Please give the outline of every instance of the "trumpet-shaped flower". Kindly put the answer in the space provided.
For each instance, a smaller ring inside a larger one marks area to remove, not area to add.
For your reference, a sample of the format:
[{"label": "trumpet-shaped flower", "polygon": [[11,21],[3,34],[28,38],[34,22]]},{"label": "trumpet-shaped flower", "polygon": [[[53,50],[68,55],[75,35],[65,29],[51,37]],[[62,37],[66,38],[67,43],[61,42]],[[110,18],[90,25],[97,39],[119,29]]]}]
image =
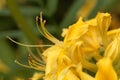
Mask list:
[{"label": "trumpet-shaped flower", "polygon": [[[104,58],[101,57],[103,56],[100,56],[100,52],[99,50],[102,46],[105,50],[111,41],[108,41],[109,37],[108,33],[107,32],[110,24],[111,18],[109,14],[107,13],[98,13],[97,17],[89,21],[86,21],[84,22],[81,17],[75,24],[71,25],[68,29],[64,30],[64,40],[60,46],[58,43],[56,44],[52,47],[48,49],[43,53],[45,58],[47,55],[46,64],[46,69],[45,73],[46,73],[45,79],[48,80],[71,80],[71,78],[73,78],[72,80],[90,80],[88,79],[95,80],[109,80],[110,78],[114,80],[117,80],[116,72],[112,66],[112,61],[108,58],[110,57]],[[97,69],[96,64],[95,64],[89,61],[92,59],[88,57],[95,57],[93,56],[96,55],[100,57],[97,62],[98,70]],[[92,72],[97,72],[95,78],[93,77],[88,73],[88,74],[81,69],[80,67],[82,67]],[[76,66],[81,63],[81,66],[77,67]],[[104,69],[106,70],[105,75],[104,73]],[[87,54],[91,54],[92,56],[91,56]],[[58,44],[58,47],[54,47],[57,46]],[[108,70],[107,68],[108,65]],[[47,54],[46,52],[47,50]],[[95,53],[97,54],[94,54]],[[107,65],[104,65],[105,64]],[[112,76],[109,76],[110,75]]]},{"label": "trumpet-shaped flower", "polygon": [[[114,60],[115,61],[119,63],[119,50],[120,42],[119,35],[115,36],[116,34],[120,33],[120,29],[108,31],[110,25],[111,19],[111,18],[110,14],[106,13],[98,13],[96,17],[92,19],[87,21],[83,21],[81,17],[79,19],[76,23],[70,26],[69,27],[68,29],[64,29],[62,35],[64,38],[63,42],[57,39],[49,33],[45,27],[45,21],[42,20],[42,16],[40,19],[41,23],[41,28],[40,30],[37,23],[37,27],[38,27],[40,33],[49,40],[55,44],[53,45],[49,45],[49,49],[48,47],[42,54],[42,62],[46,63],[44,65],[41,63],[37,63],[40,62],[36,59],[38,62],[35,61],[30,58],[29,61],[29,65],[33,67],[32,68],[39,70],[39,71],[44,70],[45,71],[44,80],[117,80],[117,72],[116,74],[114,67],[111,65],[114,64]],[[16,42],[12,40],[14,42],[21,45],[29,47],[27,46],[29,45],[24,45]],[[39,47],[43,47],[46,45],[42,45]],[[96,74],[94,76],[90,75],[92,74]],[[35,45],[35,47],[37,47],[39,46]],[[39,17],[35,18],[38,19],[38,18]],[[38,66],[42,65],[41,66],[41,67]],[[101,52],[102,49],[102,54]]]}]

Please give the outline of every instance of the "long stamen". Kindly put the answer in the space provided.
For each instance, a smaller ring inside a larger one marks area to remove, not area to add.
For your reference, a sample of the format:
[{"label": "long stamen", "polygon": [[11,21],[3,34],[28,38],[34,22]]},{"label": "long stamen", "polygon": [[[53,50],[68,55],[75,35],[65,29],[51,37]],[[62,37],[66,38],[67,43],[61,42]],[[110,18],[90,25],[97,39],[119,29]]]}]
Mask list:
[{"label": "long stamen", "polygon": [[27,47],[28,51],[33,57],[34,59],[44,65],[46,64],[42,61],[42,60],[35,56],[29,47]]},{"label": "long stamen", "polygon": [[53,35],[51,35],[45,27],[45,22],[47,21],[43,20],[42,19],[42,13],[40,13],[40,20],[41,26],[46,36],[47,35],[48,35],[53,38],[57,40]]},{"label": "long stamen", "polygon": [[35,64],[31,62],[29,62],[29,65],[31,66],[25,65],[20,63],[19,61],[15,60],[15,64],[16,62],[17,64],[26,68],[30,68],[38,70],[40,70],[44,71],[44,66],[38,65],[39,64]]},{"label": "long stamen", "polygon": [[[46,34],[45,33],[42,27],[42,31],[43,30],[42,32],[38,25],[38,16],[36,16],[36,24],[37,28],[40,33],[41,34],[46,38],[51,41],[53,42],[52,38],[48,35]],[[44,22],[41,22],[43,20],[40,20],[41,27],[44,26],[43,23]]]},{"label": "long stamen", "polygon": [[33,68],[37,70],[44,71],[45,69],[45,65],[42,64],[37,62],[38,61],[36,61],[29,55],[28,59],[29,65]]},{"label": "long stamen", "polygon": [[[41,29],[38,27],[38,15],[36,18],[36,24],[39,32],[46,38],[54,43],[59,43],[61,41],[58,40],[53,36],[49,33],[45,27],[45,23],[46,21],[42,19],[42,13],[40,13],[40,19]],[[42,31],[40,30],[42,29]]]},{"label": "long stamen", "polygon": [[16,63],[21,66],[28,68],[31,68],[31,66],[29,66],[22,64],[17,60],[15,60],[15,64]]},{"label": "long stamen", "polygon": [[8,36],[7,37],[8,39],[13,42],[19,45],[27,47],[44,47],[53,46],[51,45],[29,45],[20,43],[14,40]]},{"label": "long stamen", "polygon": [[42,55],[39,49],[38,48],[36,49],[38,54],[39,54],[41,60],[43,60]]},{"label": "long stamen", "polygon": [[29,63],[38,64],[36,65],[44,66],[45,68],[45,64],[38,63],[36,60],[35,61],[31,55],[29,55],[28,59]]},{"label": "long stamen", "polygon": [[45,38],[45,36],[39,27],[38,22],[39,17],[37,15],[36,18],[36,24],[37,28],[41,35],[42,34]]}]

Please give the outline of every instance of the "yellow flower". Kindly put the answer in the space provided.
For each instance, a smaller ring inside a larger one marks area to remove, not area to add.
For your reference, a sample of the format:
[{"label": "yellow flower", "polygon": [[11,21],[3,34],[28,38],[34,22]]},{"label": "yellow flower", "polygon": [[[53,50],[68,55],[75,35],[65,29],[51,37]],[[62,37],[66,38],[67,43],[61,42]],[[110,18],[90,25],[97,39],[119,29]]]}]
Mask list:
[{"label": "yellow flower", "polygon": [[[103,56],[103,59],[101,55],[100,57],[100,53],[99,49],[102,47],[106,48],[111,41],[109,43],[108,39],[109,35],[107,33],[110,23],[111,19],[110,15],[107,13],[98,13],[97,17],[91,20],[83,22],[82,18],[78,18],[80,19],[74,24],[64,31],[64,40],[63,42],[59,42],[59,40],[53,40],[55,39],[50,36],[47,36],[48,39],[53,41],[55,44],[55,45],[47,49],[43,54],[46,59],[45,58],[46,65],[45,74],[46,72],[45,79],[46,80],[71,80],[72,76],[74,80],[85,80],[89,79],[94,80],[110,80],[110,78],[113,80],[117,80],[117,77],[113,67],[112,66],[112,61],[111,61],[108,56],[107,58]],[[95,78],[94,78],[90,75],[82,71],[83,70],[79,67],[83,67],[83,68],[92,72],[96,72],[97,71]],[[98,72],[97,69],[96,64],[93,63],[89,61],[92,57],[97,57],[99,56],[97,64],[98,68]],[[81,64],[81,66],[77,67],[79,64]],[[105,69],[105,73],[104,75],[104,71]],[[91,55],[87,55],[90,54],[91,52]],[[110,50],[112,50],[111,48]],[[108,66],[108,70],[107,68]],[[109,55],[109,52],[108,53]],[[107,65],[104,65],[105,64]],[[105,75],[107,76],[104,76]]]},{"label": "yellow flower", "polygon": [[[63,35],[64,39],[65,40],[61,41],[57,39],[48,32],[45,27],[45,21],[42,20],[42,16],[41,19],[41,28],[40,30],[37,24],[39,31],[43,36],[55,44],[53,45],[46,45],[47,46],[49,46],[42,54],[42,56],[41,56],[43,60],[40,61],[36,59],[32,59],[36,57],[33,55],[32,54],[33,58],[29,56],[29,62],[28,60],[30,67],[28,68],[32,68],[42,71],[40,70],[45,71],[44,80],[117,80],[117,76],[113,66],[112,65],[114,62],[115,61],[119,60],[119,41],[120,41],[119,37],[120,30],[118,30],[108,31],[109,25],[110,27],[111,18],[110,14],[106,13],[98,13],[96,17],[92,19],[87,21],[83,21],[81,17],[79,19],[76,23],[68,27],[70,28],[66,29],[65,29],[62,35]],[[29,47],[29,46],[30,45],[23,45],[23,44],[16,42],[12,40],[14,42],[21,45]],[[94,76],[96,77],[91,76],[91,73],[96,75]],[[41,45],[40,47],[44,47],[45,45]],[[31,47],[35,47],[34,46],[31,45],[30,44]],[[39,46],[37,45],[35,45],[36,48],[37,47]],[[102,49],[102,53],[101,55],[101,51]],[[45,64],[41,63],[44,62]],[[116,36],[114,35],[115,33],[116,35]],[[97,66],[96,64],[97,62]]]}]

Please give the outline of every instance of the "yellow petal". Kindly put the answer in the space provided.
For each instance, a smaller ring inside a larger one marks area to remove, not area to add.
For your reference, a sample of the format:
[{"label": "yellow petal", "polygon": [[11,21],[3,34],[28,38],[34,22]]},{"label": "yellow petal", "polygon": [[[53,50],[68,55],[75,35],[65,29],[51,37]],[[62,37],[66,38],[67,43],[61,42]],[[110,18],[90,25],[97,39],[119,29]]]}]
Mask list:
[{"label": "yellow petal", "polygon": [[74,64],[78,64],[80,61],[81,63],[84,68],[93,72],[96,72],[97,67],[96,66],[96,65],[90,62],[86,59],[86,58],[89,56],[85,54],[82,48],[82,42],[80,41],[77,42],[73,44],[75,45],[72,45],[71,49],[70,47],[70,53],[69,54],[71,59]]},{"label": "yellow petal", "polygon": [[108,38],[109,38],[109,42],[110,42],[114,39],[116,34],[120,33],[120,29],[113,29],[115,30],[111,30],[107,32]]},{"label": "yellow petal", "polygon": [[46,63],[46,67],[45,71],[46,75],[52,72],[52,73],[55,72],[56,72],[58,66],[57,65],[57,59],[59,55],[63,49],[64,48],[62,48],[59,46],[55,45],[51,47],[46,50],[43,54],[43,55],[45,58]]},{"label": "yellow petal", "polygon": [[82,51],[81,47],[82,45],[82,41],[77,41],[79,42],[74,43],[74,45],[70,47],[70,53],[69,54],[72,61],[72,63],[77,64],[81,61],[82,57],[83,56],[81,56],[83,52]]},{"label": "yellow petal", "polygon": [[75,76],[77,75],[72,71],[72,69],[75,70],[75,65],[70,65],[72,66],[69,66],[63,69],[58,75],[58,80],[81,80],[77,77],[79,76]]},{"label": "yellow petal", "polygon": [[83,23],[81,16],[78,21],[74,24],[69,27],[68,31],[64,40],[64,43],[66,43],[71,40],[74,40],[80,38],[83,34],[87,32],[88,28],[88,25],[84,25],[84,21]]},{"label": "yellow petal", "polygon": [[63,37],[65,37],[68,32],[68,29],[63,29],[63,31],[61,35]]},{"label": "yellow petal", "polygon": [[34,73],[33,77],[29,79],[34,80],[38,80],[43,78],[44,74],[42,73]]},{"label": "yellow petal", "polygon": [[109,44],[105,52],[105,56],[108,57],[110,57],[112,61],[117,61],[119,60],[116,60],[120,58],[119,54],[120,52],[119,47],[120,49],[120,34],[116,34],[116,36],[114,40]]},{"label": "yellow petal", "polygon": [[101,43],[100,34],[99,34],[97,29],[96,26],[89,25],[88,27],[88,31],[81,37],[81,39],[83,42],[85,48],[91,48],[92,52],[93,51],[99,50],[97,49],[99,48]]},{"label": "yellow petal", "polygon": [[93,77],[86,73],[82,71],[82,65],[79,63],[77,66],[77,71],[79,75],[80,79],[81,80],[95,80]]},{"label": "yellow petal", "polygon": [[99,62],[98,60],[97,67],[98,65],[98,70],[95,77],[95,80],[117,80],[117,75],[112,65],[112,62],[109,57],[106,57],[102,58]]},{"label": "yellow petal", "polygon": [[110,14],[106,13],[98,13],[96,18],[98,27],[99,30],[101,35],[104,46],[106,49],[107,44],[108,46],[108,41],[107,32],[109,28],[111,22],[111,18]]},{"label": "yellow petal", "polygon": [[66,75],[65,73],[65,78],[64,76],[63,80],[81,80],[70,70],[69,69]]},{"label": "yellow petal", "polygon": [[109,13],[98,13],[96,18],[97,20],[98,27],[102,35],[106,33],[108,31],[111,21],[111,17]]},{"label": "yellow petal", "polygon": [[62,70],[67,67],[71,65],[72,62],[70,58],[64,54],[66,52],[63,53],[61,52],[57,60],[58,66],[58,70],[57,71],[58,75],[61,71]]}]

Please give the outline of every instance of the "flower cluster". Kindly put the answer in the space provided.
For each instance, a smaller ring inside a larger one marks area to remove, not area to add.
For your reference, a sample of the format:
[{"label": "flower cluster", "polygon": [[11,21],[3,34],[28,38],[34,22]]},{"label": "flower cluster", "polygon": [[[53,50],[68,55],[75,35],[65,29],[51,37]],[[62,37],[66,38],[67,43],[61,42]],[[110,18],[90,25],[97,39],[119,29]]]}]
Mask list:
[{"label": "flower cluster", "polygon": [[43,32],[41,32],[46,38],[54,43],[55,44],[47,49],[42,53],[45,64],[46,64],[45,69],[45,74],[44,79],[47,80],[116,80],[120,77],[116,76],[119,75],[119,67],[120,49],[119,51],[120,43],[120,31],[119,29],[113,30],[108,31],[111,22],[111,18],[110,14],[106,13],[98,13],[96,17],[92,19],[84,22],[81,16],[78,21],[74,24],[68,27],[70,28],[66,29],[63,29],[63,31],[62,36],[64,37],[64,41],[60,41],[51,35],[46,29],[44,25],[45,24],[44,21],[43,22],[41,18],[41,25]]},{"label": "flower cluster", "polygon": [[40,63],[36,63],[34,60],[30,59],[32,61],[29,61],[31,66],[38,70],[42,71],[45,70],[45,73],[41,74],[35,74],[32,79],[35,80],[37,80],[37,77],[41,77],[45,80],[117,80],[119,79],[120,71],[119,73],[120,61],[119,62],[120,54],[120,29],[110,30],[108,30],[111,22],[111,17],[109,13],[98,13],[96,17],[92,19],[84,22],[81,16],[76,23],[70,26],[66,29],[63,29],[63,31],[62,35],[64,38],[63,42],[57,39],[48,32],[45,27],[45,21],[42,20],[42,18],[40,18],[41,26],[41,31],[39,28],[40,33],[49,40],[55,44],[53,45],[52,45],[48,48],[42,53],[42,57],[45,64],[44,66]]}]

